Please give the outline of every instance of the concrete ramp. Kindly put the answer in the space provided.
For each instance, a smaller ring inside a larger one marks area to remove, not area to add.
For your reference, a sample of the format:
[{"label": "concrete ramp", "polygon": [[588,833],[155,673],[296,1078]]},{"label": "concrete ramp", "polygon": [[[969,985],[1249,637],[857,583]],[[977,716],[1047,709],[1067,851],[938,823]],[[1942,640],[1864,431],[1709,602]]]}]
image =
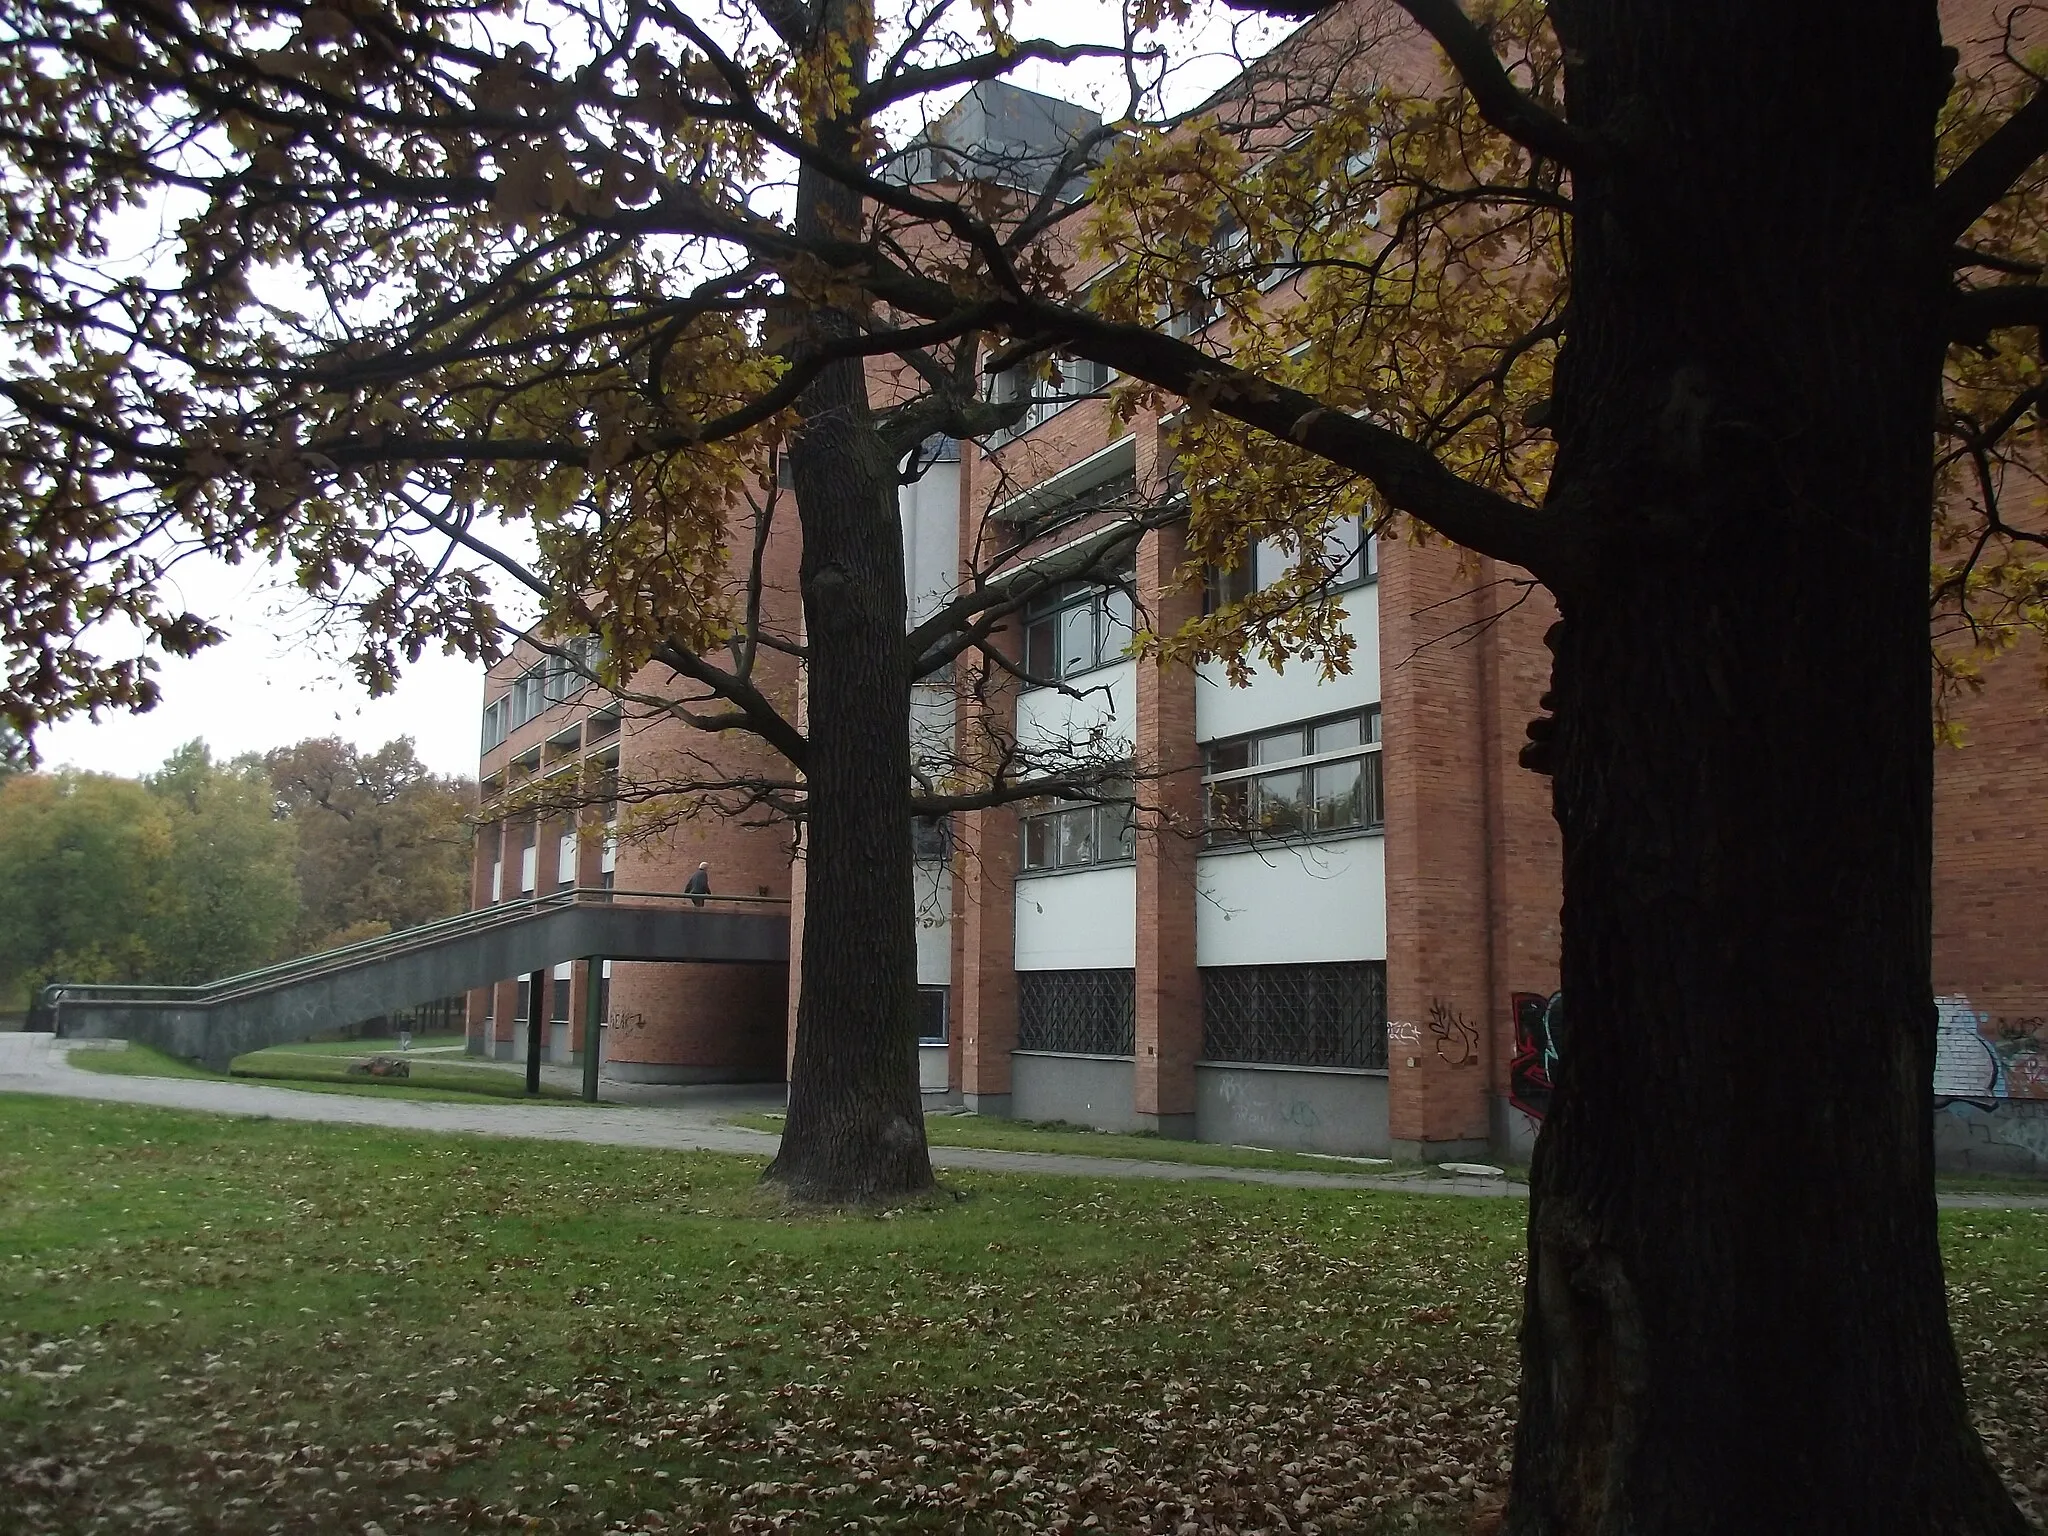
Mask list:
[{"label": "concrete ramp", "polygon": [[583,958],[737,964],[787,964],[790,920],[786,901],[763,898],[690,898],[667,894],[575,889],[490,907],[205,985],[189,987],[54,984],[43,993],[57,1035],[72,1038],[126,1038],[222,1070],[234,1057]]}]

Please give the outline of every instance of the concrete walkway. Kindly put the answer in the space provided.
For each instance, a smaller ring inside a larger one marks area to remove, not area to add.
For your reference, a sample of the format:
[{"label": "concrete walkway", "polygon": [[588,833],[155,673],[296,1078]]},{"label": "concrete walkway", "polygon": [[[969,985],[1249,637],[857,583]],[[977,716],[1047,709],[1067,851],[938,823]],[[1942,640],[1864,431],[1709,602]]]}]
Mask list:
[{"label": "concrete walkway", "polygon": [[[757,1089],[666,1089],[629,1107],[506,1103],[474,1105],[310,1092],[247,1082],[121,1076],[88,1072],[71,1066],[67,1058],[82,1043],[53,1043],[48,1034],[0,1033],[0,1091],[61,1096],[213,1113],[375,1127],[402,1131],[574,1142],[771,1157],[780,1137],[722,1123],[724,1116],[780,1106],[780,1096]],[[1460,1177],[1396,1177],[1213,1166],[1179,1162],[933,1146],[931,1159],[937,1168],[1094,1178],[1221,1182],[1313,1189],[1348,1189],[1490,1198],[1526,1198],[1526,1187],[1501,1180]],[[1939,1198],[1946,1209],[2048,1209],[2048,1196],[1949,1193]]]}]

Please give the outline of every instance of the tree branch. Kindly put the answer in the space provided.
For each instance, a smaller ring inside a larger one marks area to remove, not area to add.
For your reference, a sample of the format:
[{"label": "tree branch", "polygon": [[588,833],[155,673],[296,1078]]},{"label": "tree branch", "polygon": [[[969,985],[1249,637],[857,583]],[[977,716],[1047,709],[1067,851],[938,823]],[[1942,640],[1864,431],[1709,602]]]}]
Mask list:
[{"label": "tree branch", "polygon": [[1495,128],[1536,153],[1574,169],[1585,170],[1600,158],[1598,141],[1519,89],[1497,56],[1487,35],[1462,9],[1456,0],[1395,0],[1433,38],[1452,63],[1485,119]]},{"label": "tree branch", "polygon": [[2048,88],[2040,89],[1938,185],[1933,198],[1931,235],[1944,249],[1959,241],[1976,220],[2010,191],[2014,183],[2048,150]]},{"label": "tree branch", "polygon": [[2011,284],[1958,291],[1953,295],[1949,312],[1948,339],[1975,346],[1985,346],[1993,330],[2019,327],[2048,325],[2048,286],[2029,284]]}]

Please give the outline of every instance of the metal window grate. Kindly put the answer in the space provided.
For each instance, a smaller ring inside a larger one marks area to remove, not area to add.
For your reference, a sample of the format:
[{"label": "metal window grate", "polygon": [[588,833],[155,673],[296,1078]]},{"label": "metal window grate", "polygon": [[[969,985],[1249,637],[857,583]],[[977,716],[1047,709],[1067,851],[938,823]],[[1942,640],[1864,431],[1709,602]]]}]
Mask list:
[{"label": "metal window grate", "polygon": [[1019,1050],[1126,1056],[1134,1054],[1135,1028],[1135,972],[1129,969],[1018,972]]},{"label": "metal window grate", "polygon": [[1388,1063],[1385,970],[1383,962],[1203,968],[1204,1055],[1207,1060],[1323,1067],[1385,1069]]}]

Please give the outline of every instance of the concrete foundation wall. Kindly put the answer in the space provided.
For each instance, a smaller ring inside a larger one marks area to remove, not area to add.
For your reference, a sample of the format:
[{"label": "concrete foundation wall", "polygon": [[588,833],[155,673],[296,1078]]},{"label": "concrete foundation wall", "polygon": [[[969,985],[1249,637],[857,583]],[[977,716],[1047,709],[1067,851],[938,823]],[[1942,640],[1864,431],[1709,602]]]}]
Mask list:
[{"label": "concrete foundation wall", "polygon": [[2034,1099],[1986,1100],[1997,1107],[1985,1109],[1977,1103],[1954,1101],[1936,1109],[1934,1116],[1934,1138],[1936,1166],[1945,1171],[1968,1171],[2048,1177],[2048,1100]]},{"label": "concrete foundation wall", "polygon": [[742,1066],[690,1066],[609,1060],[601,1063],[601,1077],[608,1081],[671,1085],[768,1082],[783,1081],[779,1065],[749,1068]]},{"label": "concrete foundation wall", "polygon": [[[1946,1172],[1974,1172],[2048,1178],[2048,1100],[2005,1099],[1974,1102],[1957,1100],[1939,1105],[1933,1110],[1934,1150],[1937,1169]],[[1502,1098],[1494,1101],[1493,1155],[1503,1161],[1527,1165],[1533,1151],[1540,1122]]]},{"label": "concrete foundation wall", "polygon": [[1387,1074],[1380,1072],[1234,1064],[1197,1063],[1195,1133],[1199,1141],[1348,1156],[1387,1157],[1389,1149]]},{"label": "concrete foundation wall", "polygon": [[1014,1118],[1031,1121],[1062,1121],[1105,1131],[1128,1132],[1141,1129],[1134,1108],[1134,1066],[1131,1058],[1089,1056],[1033,1052],[1012,1052],[1011,1063],[1012,1085],[1008,1112]]}]

